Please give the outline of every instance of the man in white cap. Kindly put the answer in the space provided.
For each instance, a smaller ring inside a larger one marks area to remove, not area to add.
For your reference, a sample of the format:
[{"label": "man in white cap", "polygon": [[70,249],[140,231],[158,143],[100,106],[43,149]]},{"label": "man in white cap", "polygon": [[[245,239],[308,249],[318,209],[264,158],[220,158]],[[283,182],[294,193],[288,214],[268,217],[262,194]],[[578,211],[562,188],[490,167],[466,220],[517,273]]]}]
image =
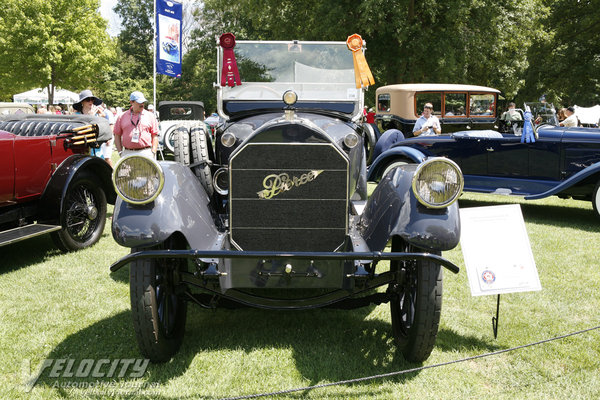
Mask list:
[{"label": "man in white cap", "polygon": [[159,135],[158,123],[153,113],[144,109],[144,104],[147,100],[142,93],[138,91],[133,91],[130,96],[130,109],[120,115],[115,123],[113,132],[115,140],[115,146],[120,155],[124,156],[132,154],[144,155],[150,158],[154,158],[158,147],[158,133]]}]

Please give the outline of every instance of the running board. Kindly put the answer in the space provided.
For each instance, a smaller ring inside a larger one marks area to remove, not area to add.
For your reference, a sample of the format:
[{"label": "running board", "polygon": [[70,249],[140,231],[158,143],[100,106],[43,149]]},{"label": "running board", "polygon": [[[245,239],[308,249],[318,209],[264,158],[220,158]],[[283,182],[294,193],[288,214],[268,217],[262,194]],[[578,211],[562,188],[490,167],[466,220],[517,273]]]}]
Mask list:
[{"label": "running board", "polygon": [[33,224],[24,226],[8,230],[0,233],[0,246],[8,245],[16,242],[51,232],[56,231],[61,229],[61,225]]}]

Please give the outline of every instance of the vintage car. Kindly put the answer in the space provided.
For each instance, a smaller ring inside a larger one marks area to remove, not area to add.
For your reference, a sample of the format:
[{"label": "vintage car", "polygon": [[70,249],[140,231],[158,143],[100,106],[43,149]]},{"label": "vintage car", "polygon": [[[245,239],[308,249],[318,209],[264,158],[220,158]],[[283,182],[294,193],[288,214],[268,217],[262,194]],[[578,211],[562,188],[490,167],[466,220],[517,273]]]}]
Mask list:
[{"label": "vintage car", "polygon": [[[424,157],[447,157],[459,165],[464,175],[464,191],[524,196],[527,199],[538,199],[550,196],[591,201],[595,212],[600,215],[600,130],[593,128],[573,127],[569,128],[543,123],[531,129],[535,131],[535,140],[528,142],[521,136],[522,130],[503,132],[492,130],[476,130],[445,133],[435,136],[424,136],[405,138],[400,131],[392,129],[382,135],[374,150],[374,160],[369,169],[369,180],[377,181],[398,165],[421,162]],[[547,116],[546,122],[553,122],[552,112],[543,114],[538,108],[533,116]]]},{"label": "vintage car", "polygon": [[113,204],[116,196],[111,183],[112,169],[103,159],[89,156],[90,148],[110,139],[112,135],[107,120],[98,117],[24,114],[0,116],[0,246],[6,245],[45,233],[50,233],[57,247],[64,251],[81,249],[97,242],[102,234],[106,220],[107,202]]},{"label": "vintage car", "polygon": [[406,138],[412,137],[413,128],[416,121],[421,115],[425,103],[433,103],[433,114],[439,118],[443,133],[448,133],[470,129],[498,129],[498,118],[501,113],[497,112],[499,98],[503,99],[497,89],[482,86],[458,84],[438,84],[416,83],[414,84],[398,84],[379,87],[376,91],[376,114],[375,118],[378,129],[381,133],[389,129],[396,129],[401,131]]},{"label": "vintage car", "polygon": [[200,101],[160,101],[158,109],[158,114],[160,118],[159,127],[159,151],[171,154],[176,153],[181,154],[182,148],[178,147],[176,152],[175,132],[178,128],[185,131],[197,127],[204,129],[204,104]]},{"label": "vintage car", "polygon": [[0,115],[17,114],[34,114],[35,112],[34,108],[30,105],[26,103],[6,102],[0,102]]},{"label": "vintage car", "polygon": [[352,308],[389,302],[396,347],[411,361],[424,361],[433,349],[440,319],[442,292],[442,266],[458,273],[456,265],[441,257],[441,252],[455,247],[459,241],[460,227],[456,200],[462,189],[462,174],[454,162],[443,158],[430,158],[421,163],[399,166],[382,181],[368,199],[362,111],[364,99],[362,85],[356,84],[353,58],[363,42],[356,34],[349,38],[356,50],[350,51],[346,42],[270,42],[240,41],[233,47],[233,34],[224,34],[218,48],[217,109],[226,122],[218,128],[214,148],[204,135],[191,133],[190,146],[195,162],[156,161],[135,155],[121,159],[115,167],[113,179],[118,196],[112,226],[113,238],[121,245],[132,248],[130,254],[112,264],[112,272],[130,263],[130,289],[134,331],[142,354],[154,362],[166,362],[176,353],[183,339],[188,301],[206,308],[242,306],[287,310],[332,307]]}]

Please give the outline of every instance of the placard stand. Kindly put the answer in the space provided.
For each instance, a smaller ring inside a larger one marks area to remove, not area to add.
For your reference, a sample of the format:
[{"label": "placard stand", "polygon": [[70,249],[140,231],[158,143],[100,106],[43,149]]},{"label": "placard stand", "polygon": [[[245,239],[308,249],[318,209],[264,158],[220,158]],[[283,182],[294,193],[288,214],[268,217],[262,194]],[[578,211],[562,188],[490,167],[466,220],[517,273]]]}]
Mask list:
[{"label": "placard stand", "polygon": [[493,337],[497,339],[499,320],[500,294],[509,293],[541,290],[541,285],[533,257],[522,214],[519,205],[501,205],[497,206],[476,207],[460,209],[461,223],[461,245],[472,296],[491,295],[497,295],[496,314],[492,318]]},{"label": "placard stand", "polygon": [[497,295],[496,315],[497,316],[492,317],[492,326],[495,340],[496,338],[497,340],[498,326],[499,311],[500,301],[500,294]]}]

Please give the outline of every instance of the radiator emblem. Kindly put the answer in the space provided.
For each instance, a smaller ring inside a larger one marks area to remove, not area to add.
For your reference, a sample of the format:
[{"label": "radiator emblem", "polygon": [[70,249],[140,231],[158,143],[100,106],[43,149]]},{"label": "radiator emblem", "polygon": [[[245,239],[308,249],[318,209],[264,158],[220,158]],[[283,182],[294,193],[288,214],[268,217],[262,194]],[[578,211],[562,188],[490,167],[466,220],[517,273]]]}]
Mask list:
[{"label": "radiator emblem", "polygon": [[265,177],[263,181],[263,186],[265,188],[257,193],[259,198],[264,199],[270,199],[282,193],[290,190],[295,187],[303,185],[316,179],[324,170],[312,170],[298,177],[294,176],[291,179],[287,173],[275,174],[271,174]]}]

